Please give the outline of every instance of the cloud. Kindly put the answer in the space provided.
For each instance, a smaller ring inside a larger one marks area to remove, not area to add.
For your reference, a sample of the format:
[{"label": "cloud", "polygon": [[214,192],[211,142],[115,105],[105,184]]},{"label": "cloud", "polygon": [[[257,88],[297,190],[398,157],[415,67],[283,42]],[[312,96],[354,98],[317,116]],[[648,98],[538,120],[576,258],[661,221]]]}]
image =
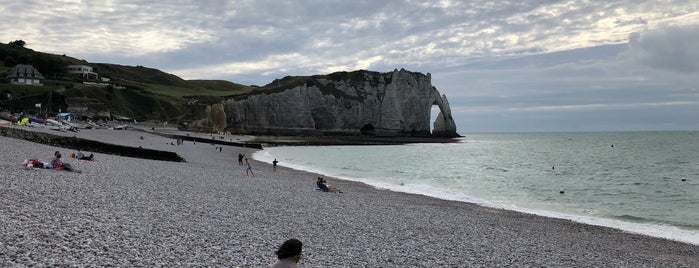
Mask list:
[{"label": "cloud", "polygon": [[[561,51],[584,47],[624,42],[630,31],[640,29],[654,23],[673,23],[673,18],[690,16],[698,4],[688,1],[667,5],[654,1],[615,2],[501,1],[496,4],[486,1],[443,1],[426,3],[422,1],[196,1],[164,1],[154,2],[134,0],[97,2],[81,1],[8,1],[4,2],[2,23],[8,26],[21,19],[21,28],[11,27],[0,35],[9,40],[23,38],[35,49],[90,59],[94,57],[109,59],[105,54],[131,63],[135,57],[160,64],[152,67],[166,69],[174,64],[178,70],[187,65],[189,70],[210,65],[257,61],[263,62],[274,55],[292,54],[317,55],[316,71],[352,68],[380,56],[382,61],[373,61],[367,68],[381,67],[428,66],[433,62],[443,66],[456,66],[475,56],[512,55]],[[190,59],[187,64],[173,59],[178,57]]]},{"label": "cloud", "polygon": [[673,102],[662,102],[640,103],[633,103],[617,104],[603,103],[591,104],[569,105],[545,106],[540,106],[516,108],[508,108],[507,112],[531,112],[554,111],[554,112],[561,111],[577,111],[575,112],[595,110],[593,111],[608,110],[619,110],[636,109],[649,107],[652,108],[656,107],[683,106],[692,106],[699,105],[699,101],[675,101]]},{"label": "cloud", "polygon": [[[684,110],[696,112],[698,53],[693,47],[698,43],[699,2],[690,0],[662,1],[655,0],[589,1],[540,0],[536,1],[426,1],[407,0],[373,1],[314,0],[306,1],[222,0],[200,1],[172,0],[154,2],[143,0],[103,1],[0,1],[0,23],[6,26],[0,35],[4,43],[21,38],[31,49],[73,56],[90,61],[154,67],[190,79],[224,79],[239,83],[262,85],[286,75],[308,75],[362,69],[385,71],[401,68],[432,74],[433,84],[448,96],[460,127],[475,124],[490,129],[524,128],[560,119],[560,127],[576,127],[564,122],[583,122],[607,125],[601,111],[634,116],[648,110],[684,114]],[[675,125],[688,122],[677,119]],[[570,120],[584,117],[590,120]]]},{"label": "cloud", "polygon": [[697,44],[699,44],[699,24],[681,27],[669,27],[643,33],[632,33],[629,38],[628,51],[622,56],[647,67],[674,72],[691,73],[699,72],[699,50],[697,50]]},{"label": "cloud", "polygon": [[190,44],[210,41],[213,33],[207,27],[187,16],[188,10],[199,9],[185,1],[177,2],[177,8],[158,2],[153,3],[100,1],[7,1],[3,6],[3,14],[10,14],[1,21],[6,25],[22,25],[21,30],[10,26],[7,35],[14,35],[25,40],[33,48],[48,52],[89,55],[100,54],[125,54],[135,56],[172,51],[186,48]]},{"label": "cloud", "polygon": [[[684,35],[694,34],[695,26],[688,26],[661,28],[638,33],[638,40],[630,40],[628,44],[599,46],[544,54],[483,59],[461,66],[443,69],[433,74],[434,84],[448,95],[459,127],[465,129],[475,128],[484,131],[518,130],[525,131],[538,130],[545,131],[582,130],[699,129],[699,118],[691,114],[699,114],[699,78],[693,69],[678,59],[670,61],[666,57],[694,59],[693,51],[680,48],[693,41],[678,40]],[[677,67],[671,64],[675,61],[679,61]]]}]

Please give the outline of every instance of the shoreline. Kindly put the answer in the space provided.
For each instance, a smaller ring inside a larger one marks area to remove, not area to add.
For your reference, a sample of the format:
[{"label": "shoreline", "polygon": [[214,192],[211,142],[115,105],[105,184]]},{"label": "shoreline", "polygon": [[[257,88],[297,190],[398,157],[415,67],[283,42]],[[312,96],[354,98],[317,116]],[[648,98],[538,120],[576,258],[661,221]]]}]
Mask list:
[{"label": "shoreline", "polygon": [[316,174],[279,167],[275,171],[265,162],[253,161],[255,177],[245,175],[244,168],[237,165],[236,156],[239,152],[249,157],[256,149],[223,146],[222,152],[216,152],[214,144],[186,142],[183,146],[170,146],[170,139],[146,133],[118,130],[82,130],[76,135],[114,143],[175,152],[186,159],[184,163],[147,160],[97,153],[97,164],[67,160],[84,171],[79,174],[49,170],[26,170],[19,164],[25,158],[50,155],[56,150],[71,151],[67,149],[5,137],[0,138],[2,149],[0,161],[2,193],[0,197],[0,234],[0,266],[48,264],[69,265],[154,266],[265,266],[274,261],[273,251],[285,239],[295,237],[304,242],[304,256],[299,264],[305,267],[349,266],[354,267],[437,267],[548,266],[553,267],[586,266],[608,266],[623,267],[654,266],[699,267],[699,246],[564,220],[487,207],[458,201],[449,201],[421,195],[378,189],[364,183],[331,179],[331,183],[346,192],[342,194],[314,192]]},{"label": "shoreline", "polygon": [[398,145],[414,143],[453,143],[458,142],[460,137],[454,138],[411,137],[387,137],[365,136],[255,136],[257,142],[265,144],[269,144],[273,146],[300,146],[317,145],[321,146],[326,145]]},{"label": "shoreline", "polygon": [[[432,189],[435,191],[421,192],[418,190],[413,190],[396,185],[391,186],[381,182],[368,179],[360,179],[340,176],[333,174],[326,174],[323,176],[340,180],[359,183],[378,190],[382,190],[408,194],[414,194],[446,201],[461,202],[496,209],[500,209],[553,219],[568,220],[582,224],[610,228],[625,232],[674,241],[699,246],[699,230],[695,230],[683,229],[677,226],[647,223],[631,222],[618,219],[571,214],[549,210],[526,208],[511,204],[494,203],[489,200],[463,195],[451,194],[438,189]],[[324,173],[321,171],[315,171],[304,166],[281,163],[279,165],[302,172],[317,174]],[[260,154],[255,160],[267,163],[273,160]],[[255,155],[262,151],[257,152]]]}]

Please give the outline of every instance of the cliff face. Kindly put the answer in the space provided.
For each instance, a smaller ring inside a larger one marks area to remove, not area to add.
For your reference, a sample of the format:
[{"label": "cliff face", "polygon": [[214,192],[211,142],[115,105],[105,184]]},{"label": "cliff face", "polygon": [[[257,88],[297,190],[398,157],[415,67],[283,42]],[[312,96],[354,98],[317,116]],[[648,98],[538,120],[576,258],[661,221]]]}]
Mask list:
[{"label": "cliff face", "polygon": [[457,137],[456,129],[446,97],[441,95],[431,84],[431,75],[401,70],[385,73],[359,71],[348,73],[344,72],[321,76],[284,78],[237,99],[229,99],[223,102],[226,119],[226,129],[238,133],[277,135],[320,134],[395,136],[430,136],[430,112],[433,105],[440,107],[440,114],[435,123],[434,136],[447,137]]}]

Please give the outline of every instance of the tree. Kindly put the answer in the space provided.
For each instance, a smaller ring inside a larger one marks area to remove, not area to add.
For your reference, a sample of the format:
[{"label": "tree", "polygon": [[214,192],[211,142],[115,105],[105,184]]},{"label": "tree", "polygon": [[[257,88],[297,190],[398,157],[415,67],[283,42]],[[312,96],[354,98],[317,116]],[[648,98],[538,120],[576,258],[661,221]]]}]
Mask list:
[{"label": "tree", "polygon": [[24,48],[26,44],[26,42],[22,40],[14,40],[16,41],[9,42],[8,45],[12,47],[19,48]]},{"label": "tree", "polygon": [[7,67],[12,67],[16,65],[17,63],[17,62],[14,57],[7,55],[3,60],[4,65]]}]

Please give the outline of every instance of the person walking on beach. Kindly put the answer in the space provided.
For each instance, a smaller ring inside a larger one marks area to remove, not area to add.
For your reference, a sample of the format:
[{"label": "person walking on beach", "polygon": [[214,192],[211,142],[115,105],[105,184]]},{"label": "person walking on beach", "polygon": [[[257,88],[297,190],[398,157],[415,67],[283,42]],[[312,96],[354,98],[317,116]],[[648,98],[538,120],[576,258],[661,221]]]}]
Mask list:
[{"label": "person walking on beach", "polygon": [[248,176],[248,171],[254,178],[254,174],[252,170],[252,167],[248,159],[246,157],[245,160],[245,165],[247,166],[246,171],[246,176]]},{"label": "person walking on beach", "polygon": [[276,171],[277,164],[278,162],[276,158],[275,158],[273,162],[272,160],[273,166],[273,170]]},{"label": "person walking on beach", "polygon": [[292,238],[284,242],[275,253],[278,259],[275,263],[269,266],[271,268],[294,268],[298,267],[297,264],[301,258],[302,250],[303,243],[297,239]]},{"label": "person walking on beach", "polygon": [[238,157],[239,165],[242,166],[243,166],[243,160],[244,154],[239,153]]}]

